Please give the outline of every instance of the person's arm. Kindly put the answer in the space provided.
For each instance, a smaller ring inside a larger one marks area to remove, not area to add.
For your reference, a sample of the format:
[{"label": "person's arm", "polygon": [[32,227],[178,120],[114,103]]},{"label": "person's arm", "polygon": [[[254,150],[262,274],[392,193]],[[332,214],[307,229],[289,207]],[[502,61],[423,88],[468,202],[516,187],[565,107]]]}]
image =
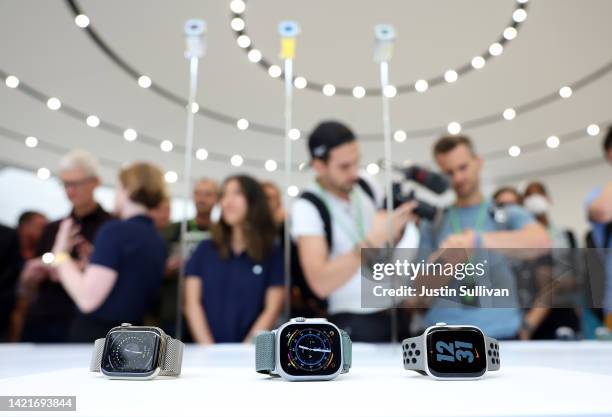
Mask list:
[{"label": "person's arm", "polygon": [[245,343],[251,343],[253,337],[262,331],[267,331],[271,330],[278,319],[281,312],[284,298],[284,287],[280,286],[267,287],[265,295],[264,309],[253,324],[244,340]]},{"label": "person's arm", "polygon": [[[314,293],[320,298],[326,298],[336,290],[347,283],[359,268],[361,263],[360,248],[381,248],[386,244],[388,225],[386,212],[378,212],[375,217],[371,228],[364,241],[355,246],[354,250],[330,260],[328,247],[324,236],[320,235],[313,236],[303,235],[298,237],[297,244],[300,262],[307,282]],[[411,215],[416,203],[410,202],[397,208],[393,213],[394,240],[400,234]]]},{"label": "person's arm", "polygon": [[184,313],[192,336],[195,342],[201,344],[213,344],[214,340],[208,322],[204,308],[202,304],[202,286],[201,279],[196,276],[188,276],[185,280],[185,308]]},{"label": "person's arm", "polygon": [[77,264],[72,259],[68,259],[56,266],[56,269],[59,280],[66,291],[82,313],[91,313],[100,307],[109,295],[117,280],[117,272],[110,268],[104,266],[93,264],[87,267],[85,272],[81,272]]},{"label": "person's arm", "polygon": [[612,182],[609,182],[604,188],[597,198],[593,200],[588,209],[589,218],[593,221],[600,223],[607,223],[612,222]]}]

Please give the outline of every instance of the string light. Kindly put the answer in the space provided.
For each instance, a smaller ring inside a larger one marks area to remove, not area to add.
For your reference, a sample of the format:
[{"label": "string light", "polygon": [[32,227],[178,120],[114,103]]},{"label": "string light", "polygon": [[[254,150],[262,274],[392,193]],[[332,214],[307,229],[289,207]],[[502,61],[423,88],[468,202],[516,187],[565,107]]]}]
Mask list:
[{"label": "string light", "polygon": [[427,80],[421,79],[415,83],[415,90],[418,92],[426,92],[429,87]]},{"label": "string light", "polygon": [[587,128],[586,130],[588,135],[593,136],[597,136],[600,132],[600,127],[596,124],[590,124]]},{"label": "string light", "polygon": [[444,77],[445,81],[449,83],[454,83],[458,78],[458,73],[454,70],[449,70],[445,72]]},{"label": "string light", "polygon": [[509,121],[514,119],[516,116],[516,112],[515,110],[511,108],[506,108],[503,113],[503,117],[504,119]]},{"label": "string light", "polygon": [[163,140],[160,144],[160,149],[164,152],[171,152],[173,148],[173,143],[169,140]]},{"label": "string light", "polygon": [[178,174],[174,171],[167,171],[164,176],[166,182],[172,184],[172,183],[176,183],[178,179]]},{"label": "string light", "polygon": [[194,102],[193,104],[192,102],[191,110],[193,114],[198,113],[200,107],[199,104]]},{"label": "string light", "polygon": [[97,116],[93,115],[89,115],[86,119],[86,124],[90,127],[98,127],[100,123],[100,119]]},{"label": "string light", "polygon": [[452,122],[450,124],[449,122],[447,129],[449,134],[455,135],[460,133],[462,128],[459,122]]},{"label": "string light", "polygon": [[233,166],[238,167],[242,165],[244,161],[243,157],[240,155],[236,154],[231,157],[230,162]]},{"label": "string light", "polygon": [[512,17],[513,19],[516,23],[521,23],[525,21],[527,17],[527,13],[525,9],[521,8],[514,10]]},{"label": "string light", "polygon": [[322,89],[322,91],[324,95],[329,97],[334,95],[336,91],[336,89],[334,85],[330,84],[325,84]]},{"label": "string light", "polygon": [[5,85],[9,88],[13,88],[13,89],[18,87],[20,82],[18,78],[17,77],[13,75],[10,75],[6,77],[5,81]]},{"label": "string light", "polygon": [[139,77],[138,81],[138,85],[143,88],[148,88],[152,85],[152,81],[150,77],[146,75],[143,75]]},{"label": "string light", "polygon": [[248,119],[242,118],[238,120],[236,124],[237,128],[241,130],[245,130],[248,129],[249,125]]},{"label": "string light", "polygon": [[272,172],[276,170],[278,165],[276,161],[270,159],[266,161],[265,162],[264,166],[267,171]]},{"label": "string light", "polygon": [[288,133],[288,137],[292,140],[297,140],[301,137],[301,133],[299,129],[295,128],[291,128]]},{"label": "string light", "polygon": [[55,259],[55,255],[51,252],[47,252],[42,255],[41,259],[43,263],[49,265],[53,263]]},{"label": "string light", "polygon": [[384,89],[384,93],[385,97],[390,98],[392,98],[396,96],[397,94],[397,89],[395,86],[391,85],[387,85]]},{"label": "string light", "polygon": [[571,97],[573,93],[572,89],[568,86],[563,86],[559,91],[559,95],[563,98],[565,99]]},{"label": "string light", "polygon": [[375,163],[371,163],[367,165],[366,170],[370,175],[376,175],[379,173],[380,169],[379,165]]},{"label": "string light", "polygon": [[37,138],[32,136],[29,136],[25,138],[25,145],[30,148],[33,148],[37,146],[38,144],[38,140]]},{"label": "string light", "polygon": [[37,177],[42,180],[47,180],[49,179],[51,174],[49,169],[45,167],[42,167],[37,170]]},{"label": "string light", "polygon": [[364,97],[366,93],[366,91],[364,87],[360,86],[355,86],[357,87],[354,87],[352,92],[354,97],[359,99]]},{"label": "string light", "polygon": [[76,25],[81,28],[85,28],[89,26],[90,22],[90,20],[87,15],[82,14],[80,14],[76,16],[74,20]]},{"label": "string light", "polygon": [[208,157],[208,152],[207,150],[203,148],[199,148],[198,150],[197,148],[195,155],[197,159],[202,161],[207,159]]},{"label": "string light", "polygon": [[294,86],[298,89],[304,89],[307,85],[307,80],[303,77],[299,76],[295,78],[294,82]]},{"label": "string light", "polygon": [[546,144],[549,148],[553,149],[557,148],[560,144],[560,140],[559,137],[555,136],[551,136],[546,139]]},{"label": "string light", "polygon": [[277,65],[271,65],[268,70],[268,74],[273,78],[278,78],[282,73],[282,72],[281,68]]},{"label": "string light", "polygon": [[294,197],[298,196],[299,192],[299,188],[295,185],[290,185],[287,190],[287,192],[290,197]]},{"label": "string light", "polygon": [[137,133],[134,129],[130,128],[128,128],[124,131],[123,135],[124,139],[130,142],[131,142],[137,139],[138,134]]},{"label": "string light", "polygon": [[238,32],[242,31],[245,27],[245,23],[243,19],[239,17],[236,17],[231,20],[231,24],[230,25],[233,30]]},{"label": "string light", "polygon": [[500,43],[496,42],[497,43],[493,43],[489,48],[489,53],[493,56],[498,56],[502,54],[503,52],[503,47]]},{"label": "string light", "polygon": [[245,1],[241,0],[232,0],[230,3],[230,8],[233,13],[237,14],[241,14],[245,11],[246,7]]},{"label": "string light", "polygon": [[519,156],[521,152],[521,148],[519,146],[515,145],[514,145],[509,148],[508,152],[511,157],[517,157]]},{"label": "string light", "polygon": [[47,103],[47,107],[52,110],[57,110],[61,108],[61,102],[58,98],[54,97],[52,97],[48,99]]},{"label": "string light", "polygon": [[480,56],[477,56],[473,58],[471,62],[472,67],[476,69],[483,69],[486,64],[486,62],[484,58]]},{"label": "string light", "polygon": [[259,62],[262,58],[262,55],[260,51],[256,49],[251,49],[248,53],[248,58],[251,62],[255,63]]},{"label": "string light", "polygon": [[403,130],[397,130],[396,132],[395,130],[393,137],[396,142],[401,143],[403,142],[407,139],[407,135],[405,131]]},{"label": "string light", "polygon": [[250,38],[246,35],[242,35],[237,38],[237,43],[239,47],[243,48],[247,48],[251,45],[251,41]]},{"label": "string light", "polygon": [[503,37],[507,40],[511,40],[515,39],[518,34],[518,31],[513,27],[508,27],[504,30],[503,35]]}]

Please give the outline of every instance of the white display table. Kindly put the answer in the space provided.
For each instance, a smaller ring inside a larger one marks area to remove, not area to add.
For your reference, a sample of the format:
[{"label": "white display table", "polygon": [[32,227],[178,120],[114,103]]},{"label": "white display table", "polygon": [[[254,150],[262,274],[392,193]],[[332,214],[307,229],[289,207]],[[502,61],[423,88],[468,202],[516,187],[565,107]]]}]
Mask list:
[{"label": "white display table", "polygon": [[188,346],[185,353],[182,376],[177,379],[166,378],[143,382],[110,380],[87,371],[91,347],[80,345],[0,345],[0,395],[73,395],[77,397],[77,412],[35,412],[21,411],[13,415],[137,416],[203,415],[208,416],[352,416],[577,416],[612,415],[612,342],[506,342],[501,344],[502,370],[477,381],[436,381],[402,369],[400,346],[354,344],[353,367],[349,373],[329,382],[288,382],[258,374],[254,370],[254,350],[252,346],[234,345],[219,345],[208,348]]}]

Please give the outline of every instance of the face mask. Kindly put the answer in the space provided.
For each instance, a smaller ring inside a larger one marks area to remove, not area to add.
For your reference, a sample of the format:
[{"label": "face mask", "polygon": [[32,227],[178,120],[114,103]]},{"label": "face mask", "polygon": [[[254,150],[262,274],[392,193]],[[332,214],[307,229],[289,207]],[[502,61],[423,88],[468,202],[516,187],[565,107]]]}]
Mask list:
[{"label": "face mask", "polygon": [[550,207],[548,199],[542,195],[538,194],[534,194],[524,199],[524,204],[525,208],[533,214],[535,215],[539,215],[547,213]]}]

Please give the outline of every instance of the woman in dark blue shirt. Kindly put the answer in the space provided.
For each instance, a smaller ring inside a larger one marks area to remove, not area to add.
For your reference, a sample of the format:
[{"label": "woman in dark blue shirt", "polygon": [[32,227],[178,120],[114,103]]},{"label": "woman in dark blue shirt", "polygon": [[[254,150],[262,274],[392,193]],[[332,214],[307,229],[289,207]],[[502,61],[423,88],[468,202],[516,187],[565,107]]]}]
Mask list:
[{"label": "woman in dark blue shirt", "polygon": [[137,163],[121,170],[116,191],[115,211],[120,219],[107,222],[99,229],[94,242],[94,249],[88,265],[84,271],[70,258],[69,253],[78,227],[70,218],[61,222],[53,250],[55,274],[80,311],[72,324],[70,339],[74,342],[89,342],[104,336],[110,328],[125,322],[140,324],[146,311],[158,296],[163,276],[166,255],[165,244],[155,229],[152,219],[147,215],[147,210],[158,205],[166,195],[165,183],[162,172],[155,166],[145,163]]},{"label": "woman in dark blue shirt", "polygon": [[272,329],[281,311],[284,293],[284,272],[282,251],[276,239],[276,231],[264,191],[257,181],[245,175],[229,177],[223,184],[220,203],[222,213],[220,221],[213,225],[211,231],[212,238],[200,243],[187,263],[185,294],[185,313],[194,340],[201,344],[247,342],[259,331]]}]

